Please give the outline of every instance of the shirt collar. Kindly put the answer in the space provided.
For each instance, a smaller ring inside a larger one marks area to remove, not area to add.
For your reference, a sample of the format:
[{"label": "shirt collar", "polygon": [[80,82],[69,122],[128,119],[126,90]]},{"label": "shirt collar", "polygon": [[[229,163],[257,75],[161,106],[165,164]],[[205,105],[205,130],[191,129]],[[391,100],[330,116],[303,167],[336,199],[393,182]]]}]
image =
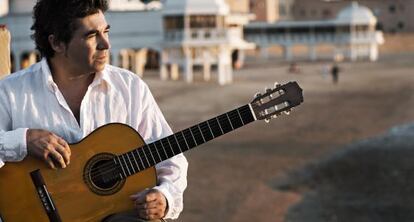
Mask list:
[{"label": "shirt collar", "polygon": [[[96,73],[93,81],[90,85],[89,87],[92,88],[97,86],[101,86],[107,88],[105,89],[109,90],[114,87],[112,81],[111,83],[110,75],[110,71],[109,73],[107,66],[109,65],[106,65],[103,71],[99,72]],[[46,58],[41,59],[41,64],[43,76],[43,80],[48,89],[54,92],[58,89],[57,85],[54,81]]]}]

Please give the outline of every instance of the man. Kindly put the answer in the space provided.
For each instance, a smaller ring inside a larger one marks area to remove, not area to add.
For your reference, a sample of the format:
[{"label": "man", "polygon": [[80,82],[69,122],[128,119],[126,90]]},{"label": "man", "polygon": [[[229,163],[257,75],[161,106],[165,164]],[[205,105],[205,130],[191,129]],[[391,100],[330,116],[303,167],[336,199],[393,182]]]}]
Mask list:
[{"label": "man", "polygon": [[[40,62],[5,79],[0,82],[0,167],[10,161],[22,161],[27,154],[41,159],[52,168],[64,168],[70,164],[71,152],[68,143],[77,142],[98,127],[111,122],[119,122],[127,124],[136,129],[147,143],[172,133],[147,86],[144,82],[131,72],[107,64],[110,46],[108,34],[110,29],[103,14],[108,9],[108,3],[104,0],[39,0],[35,5],[33,14],[34,22],[32,29],[36,46],[43,58]],[[131,208],[135,205],[135,211],[119,214],[105,219],[105,221],[126,221],[159,220],[165,218],[177,218],[183,207],[183,193],[186,187],[187,160],[180,154],[157,165],[158,180],[160,184],[153,188],[131,196]]]}]

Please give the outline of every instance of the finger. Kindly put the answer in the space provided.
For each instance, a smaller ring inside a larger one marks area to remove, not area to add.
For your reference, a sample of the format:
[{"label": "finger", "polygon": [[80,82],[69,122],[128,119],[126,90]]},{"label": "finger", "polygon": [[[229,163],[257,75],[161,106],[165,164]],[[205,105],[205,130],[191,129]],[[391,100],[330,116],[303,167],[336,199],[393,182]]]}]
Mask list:
[{"label": "finger", "polygon": [[153,209],[161,207],[162,205],[161,203],[156,201],[152,201],[152,202],[140,204],[136,204],[136,208],[139,210],[144,209]]},{"label": "finger", "polygon": [[53,149],[48,152],[50,152],[49,156],[55,161],[63,168],[66,168],[66,165],[64,159],[60,153]]},{"label": "finger", "polygon": [[145,197],[145,202],[149,203],[150,202],[155,201],[160,198],[160,193],[159,195],[158,191],[151,191],[153,192],[148,192]]},{"label": "finger", "polygon": [[71,153],[71,151],[70,147],[66,141],[60,137],[56,137],[58,138],[57,141],[57,142],[66,149],[70,156]]},{"label": "finger", "polygon": [[52,169],[56,169],[56,167],[54,163],[53,162],[52,158],[49,157],[45,159],[45,161],[50,168]]},{"label": "finger", "polygon": [[146,189],[136,194],[130,196],[131,199],[136,202],[141,203],[145,203],[145,196],[149,191],[149,190],[147,187]]},{"label": "finger", "polygon": [[69,165],[70,161],[70,155],[71,155],[66,148],[59,144],[55,144],[55,149],[64,159],[64,161],[66,165]]},{"label": "finger", "polygon": [[160,214],[160,210],[156,209],[148,209],[146,210],[139,210],[138,213],[141,218],[148,219],[160,219],[158,218]]}]

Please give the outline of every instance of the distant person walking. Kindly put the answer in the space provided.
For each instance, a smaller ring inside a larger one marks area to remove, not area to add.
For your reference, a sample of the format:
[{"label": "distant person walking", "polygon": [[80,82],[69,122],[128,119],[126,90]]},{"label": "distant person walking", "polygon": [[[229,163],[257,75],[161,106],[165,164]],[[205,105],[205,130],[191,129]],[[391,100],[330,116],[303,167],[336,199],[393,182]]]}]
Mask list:
[{"label": "distant person walking", "polygon": [[336,84],[338,83],[339,75],[340,70],[337,64],[335,63],[334,63],[331,68],[331,72],[332,78],[333,83]]}]

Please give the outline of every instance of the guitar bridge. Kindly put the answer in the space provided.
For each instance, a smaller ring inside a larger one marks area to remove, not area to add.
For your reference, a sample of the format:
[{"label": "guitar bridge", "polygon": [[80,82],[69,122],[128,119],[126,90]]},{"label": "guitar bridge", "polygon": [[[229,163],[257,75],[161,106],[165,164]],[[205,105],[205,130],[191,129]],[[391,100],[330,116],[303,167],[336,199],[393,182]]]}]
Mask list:
[{"label": "guitar bridge", "polygon": [[48,216],[50,222],[62,222],[58,212],[48,191],[46,185],[42,176],[40,172],[40,170],[36,170],[30,173],[32,180],[41,202],[45,211]]}]

